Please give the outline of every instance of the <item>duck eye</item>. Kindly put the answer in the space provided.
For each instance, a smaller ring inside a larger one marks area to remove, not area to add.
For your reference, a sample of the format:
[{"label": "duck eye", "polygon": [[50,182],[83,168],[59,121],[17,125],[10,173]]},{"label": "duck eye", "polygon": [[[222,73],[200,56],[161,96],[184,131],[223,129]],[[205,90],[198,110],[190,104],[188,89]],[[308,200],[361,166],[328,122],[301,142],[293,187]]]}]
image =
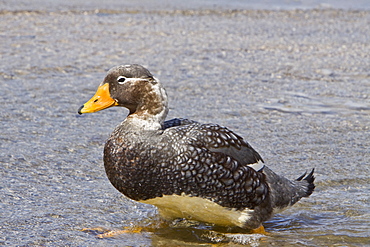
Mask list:
[{"label": "duck eye", "polygon": [[119,84],[123,84],[125,82],[126,78],[123,76],[119,76],[117,79],[117,80]]}]

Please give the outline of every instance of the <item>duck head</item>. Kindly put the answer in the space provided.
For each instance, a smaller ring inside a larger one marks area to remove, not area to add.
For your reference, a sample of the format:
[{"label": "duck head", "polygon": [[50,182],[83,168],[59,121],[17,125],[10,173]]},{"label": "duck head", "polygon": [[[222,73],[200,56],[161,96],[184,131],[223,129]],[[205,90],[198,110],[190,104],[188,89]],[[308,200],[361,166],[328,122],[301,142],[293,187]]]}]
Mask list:
[{"label": "duck head", "polygon": [[160,121],[164,119],[168,112],[167,105],[167,96],[165,91],[158,80],[145,68],[143,66],[136,64],[132,65],[123,65],[114,67],[109,70],[105,78],[98,88],[94,96],[82,106],[78,111],[79,114],[96,112],[113,106],[123,106],[129,110],[129,115],[136,115],[136,116],[144,119],[153,116],[159,116]]}]

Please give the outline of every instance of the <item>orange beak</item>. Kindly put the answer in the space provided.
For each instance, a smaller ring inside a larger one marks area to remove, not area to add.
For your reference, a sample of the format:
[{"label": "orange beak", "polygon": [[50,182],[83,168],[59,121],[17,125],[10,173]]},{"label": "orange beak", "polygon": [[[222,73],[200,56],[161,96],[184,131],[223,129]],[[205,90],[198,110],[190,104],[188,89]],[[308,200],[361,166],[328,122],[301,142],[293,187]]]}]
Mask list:
[{"label": "orange beak", "polygon": [[94,96],[82,106],[80,108],[78,111],[79,114],[87,113],[91,113],[99,111],[113,106],[117,106],[118,104],[115,100],[111,98],[109,90],[109,85],[110,84],[106,83],[100,86],[99,86]]}]

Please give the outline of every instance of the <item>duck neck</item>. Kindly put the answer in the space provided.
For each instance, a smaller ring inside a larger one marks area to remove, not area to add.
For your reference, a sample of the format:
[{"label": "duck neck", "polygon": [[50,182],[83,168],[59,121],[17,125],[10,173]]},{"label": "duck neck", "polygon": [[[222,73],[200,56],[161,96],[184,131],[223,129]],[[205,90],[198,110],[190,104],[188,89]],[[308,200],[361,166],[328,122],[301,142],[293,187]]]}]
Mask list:
[{"label": "duck neck", "polygon": [[167,96],[165,90],[158,84],[157,87],[153,87],[153,90],[148,93],[147,92],[143,98],[142,96],[142,101],[138,105],[135,111],[130,113],[126,120],[128,121],[138,128],[144,130],[157,130],[162,129],[163,124],[168,112],[167,100]]}]

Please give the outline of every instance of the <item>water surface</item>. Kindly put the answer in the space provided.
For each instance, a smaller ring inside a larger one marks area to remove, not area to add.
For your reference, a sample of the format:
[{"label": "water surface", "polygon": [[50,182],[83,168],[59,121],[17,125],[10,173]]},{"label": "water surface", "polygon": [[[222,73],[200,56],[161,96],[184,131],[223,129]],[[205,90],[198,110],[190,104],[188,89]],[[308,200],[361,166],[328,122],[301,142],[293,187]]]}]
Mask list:
[{"label": "water surface", "polygon": [[[369,180],[370,66],[369,54],[370,12],[332,9],[280,10],[196,10],[136,11],[106,7],[102,10],[61,9],[48,10],[44,5],[33,5],[32,11],[20,4],[12,10],[1,12],[0,52],[2,61],[0,68],[1,101],[0,170],[0,244],[15,246],[90,246],[125,245],[142,246],[229,245],[248,244],[254,246],[365,246],[370,240]],[[127,111],[117,108],[81,116],[76,115],[78,107],[92,96],[108,69],[117,64],[139,63],[149,68],[163,83],[168,91],[170,103],[170,117],[187,117],[198,121],[218,123],[227,126],[246,138],[274,171],[293,179],[312,167],[316,168],[316,190],[312,196],[304,199],[293,207],[277,215],[265,224],[268,236],[226,233],[205,225],[178,224],[153,231],[99,240],[93,232],[81,232],[82,228],[97,227],[115,229],[158,222],[156,208],[129,200],[114,189],[106,178],[102,162],[102,151],[105,140],[117,124],[125,118]]]}]

